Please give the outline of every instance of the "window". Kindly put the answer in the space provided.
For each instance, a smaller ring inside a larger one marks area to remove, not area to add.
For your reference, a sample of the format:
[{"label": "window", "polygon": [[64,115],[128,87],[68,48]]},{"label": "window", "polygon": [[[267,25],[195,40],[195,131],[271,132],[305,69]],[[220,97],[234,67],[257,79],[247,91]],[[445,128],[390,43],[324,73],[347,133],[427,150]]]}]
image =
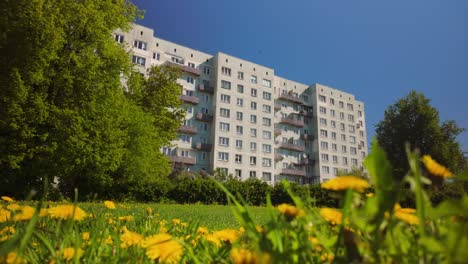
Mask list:
[{"label": "window", "polygon": [[325,114],[326,114],[326,108],[324,107],[319,107],[319,109],[320,113]]},{"label": "window", "polygon": [[340,129],[341,131],[345,131],[345,124],[344,123],[340,123]]},{"label": "window", "polygon": [[251,102],[251,108],[252,110],[256,110],[257,108],[257,103],[255,102]]},{"label": "window", "polygon": [[306,102],[308,102],[309,99],[308,96],[304,95],[302,95],[303,100]]},{"label": "window", "polygon": [[271,139],[271,131],[263,131],[263,138],[266,139]]},{"label": "window", "polygon": [[350,114],[348,114],[348,121],[353,122],[354,122],[354,116]]},{"label": "window", "polygon": [[340,119],[343,120],[344,118],[344,113],[342,112],[340,112]]},{"label": "window", "polygon": [[330,111],[330,115],[331,117],[335,117],[335,110],[331,109]]},{"label": "window", "polygon": [[124,37],[125,36],[121,35],[116,34],[115,36],[115,40],[120,43],[123,43],[124,39]]},{"label": "window", "polygon": [[238,125],[237,127],[236,125],[236,133],[239,134],[243,134],[243,127]]},{"label": "window", "polygon": [[357,159],[352,158],[351,160],[351,164],[354,166],[357,166]]},{"label": "window", "polygon": [[354,136],[350,136],[349,139],[350,139],[350,143],[356,143],[356,137]]},{"label": "window", "polygon": [[338,168],[333,168],[333,174],[336,176],[338,172]]},{"label": "window", "polygon": [[219,137],[218,140],[218,144],[222,146],[229,146],[229,138],[225,137]]},{"label": "window", "polygon": [[230,103],[230,96],[225,94],[221,94],[220,97],[221,102],[228,103]]},{"label": "window", "polygon": [[339,101],[339,106],[340,108],[344,108],[344,102],[343,101]]},{"label": "window", "polygon": [[256,179],[256,171],[250,171],[249,173],[249,177],[254,179],[255,177]]},{"label": "window", "polygon": [[256,157],[254,156],[250,156],[250,164],[252,165],[256,165]]},{"label": "window", "polygon": [[347,153],[347,148],[344,144],[342,147],[342,153]]},{"label": "window", "polygon": [[256,123],[257,121],[257,116],[255,115],[250,115],[250,122],[252,123]]},{"label": "window", "polygon": [[180,58],[175,57],[171,57],[171,61],[176,63],[183,64],[183,60]]},{"label": "window", "polygon": [[207,75],[211,74],[210,73],[210,68],[205,66],[203,69],[203,73]]},{"label": "window", "polygon": [[257,89],[253,88],[251,88],[251,96],[256,97],[257,95]]},{"label": "window", "polygon": [[188,62],[188,66],[191,68],[195,68],[195,64],[194,63]]},{"label": "window", "polygon": [[262,144],[262,151],[264,152],[271,153],[271,145],[267,144]]},{"label": "window", "polygon": [[360,130],[359,132],[359,136],[362,137],[364,137],[364,132]]},{"label": "window", "polygon": [[221,80],[221,88],[228,89],[230,90],[231,88],[231,83],[227,81]]},{"label": "window", "polygon": [[257,82],[257,76],[253,75],[251,75],[251,83],[256,84]]},{"label": "window", "polygon": [[200,130],[203,131],[208,131],[208,124],[206,123],[200,123]]},{"label": "window", "polygon": [[229,159],[229,154],[226,152],[218,152],[218,160],[224,161],[228,161]]},{"label": "window", "polygon": [[153,55],[153,59],[158,60],[160,60],[160,54],[159,53],[155,53],[154,51]]},{"label": "window", "polygon": [[327,174],[329,174],[329,167],[327,166],[322,166],[322,173]]},{"label": "window", "polygon": [[336,140],[336,132],[331,132],[331,136],[332,140]]},{"label": "window", "polygon": [[321,148],[324,149],[328,149],[328,142],[322,141],[321,142]]},{"label": "window", "polygon": [[361,156],[363,159],[366,155],[367,154],[363,151],[361,151]]},{"label": "window", "polygon": [[229,76],[231,76],[231,69],[226,67],[222,67],[221,70],[222,74]]},{"label": "window", "polygon": [[188,143],[190,143],[190,136],[186,135],[181,135],[180,137],[181,141]]},{"label": "window", "polygon": [[357,149],[354,147],[350,147],[350,154],[353,155],[357,155]]},{"label": "window", "polygon": [[243,141],[241,140],[236,140],[236,148],[242,149],[243,145]]},{"label": "window", "polygon": [[162,153],[165,155],[170,155],[171,153],[171,148],[167,147],[163,147],[162,149]]},{"label": "window", "polygon": [[134,55],[133,54],[132,61],[133,63],[138,65],[145,66],[146,63],[146,59],[145,58]]},{"label": "window", "polygon": [[243,80],[244,78],[244,73],[239,71],[238,74],[238,79]]},{"label": "window", "polygon": [[345,165],[349,164],[348,163],[347,157],[342,157],[342,163]]},{"label": "window", "polygon": [[340,137],[341,137],[341,141],[346,141],[346,135],[345,134],[341,134]]},{"label": "window", "polygon": [[220,116],[229,118],[230,116],[230,111],[229,109],[221,108],[220,109]]},{"label": "window", "polygon": [[267,92],[263,92],[263,99],[267,100],[271,100],[271,93]]},{"label": "window", "polygon": [[235,163],[242,163],[242,155],[238,154],[236,154],[235,157]]},{"label": "window", "polygon": [[330,103],[331,105],[335,105],[335,102],[333,98],[330,98]]},{"label": "window", "polygon": [[319,101],[322,102],[326,102],[326,97],[322,95],[319,95]]},{"label": "window", "polygon": [[182,150],[181,152],[181,156],[184,157],[189,157],[189,151],[187,150]]},{"label": "window", "polygon": [[237,85],[237,92],[240,93],[244,93],[244,86],[242,85]]},{"label": "window", "polygon": [[347,109],[353,111],[353,104],[349,103],[347,103]]},{"label": "window", "polygon": [[272,106],[263,104],[262,108],[263,112],[267,113],[271,113],[271,107]]},{"label": "window", "polygon": [[262,175],[262,180],[267,181],[271,181],[272,177],[271,178],[271,173],[265,172],[263,172]]},{"label": "window", "polygon": [[243,117],[243,113],[241,112],[236,112],[236,119],[242,121]]},{"label": "window", "polygon": [[257,143],[255,142],[251,142],[250,145],[250,150],[255,151],[256,151]]},{"label": "window", "polygon": [[253,128],[251,128],[250,131],[250,136],[255,137],[257,136],[257,129]]},{"label": "window", "polygon": [[360,109],[358,112],[358,116],[361,117],[362,117],[362,111]]},{"label": "window", "polygon": [[220,130],[223,131],[229,131],[230,129],[230,125],[231,124],[227,123],[220,122],[219,125]]},{"label": "window", "polygon": [[337,144],[332,143],[332,151],[336,152],[337,150]]},{"label": "window", "polygon": [[235,176],[240,179],[242,178],[242,171],[239,169],[235,169]]},{"label": "window", "polygon": [[332,128],[336,128],[336,122],[332,120],[331,121],[330,123]]},{"label": "window", "polygon": [[242,107],[243,105],[243,99],[239,98],[237,98],[237,105]]},{"label": "window", "polygon": [[320,123],[321,125],[326,126],[327,124],[327,120],[324,118],[320,118]]},{"label": "window", "polygon": [[271,159],[269,158],[263,158],[262,161],[262,165],[265,167],[271,167]]},{"label": "window", "polygon": [[326,154],[322,153],[321,156],[322,161],[327,162],[329,161],[329,157],[328,154]]},{"label": "window", "polygon": [[332,157],[333,163],[336,163],[334,164],[338,163],[338,157],[334,155]]},{"label": "window", "polygon": [[320,135],[323,137],[327,138],[328,136],[328,131],[326,130],[320,130]]},{"label": "window", "polygon": [[263,79],[262,81],[262,85],[266,87],[271,88],[271,81],[266,79]]},{"label": "window", "polygon": [[271,119],[269,118],[263,118],[262,120],[262,124],[265,126],[271,126]]},{"label": "window", "polygon": [[137,49],[147,50],[147,43],[142,41],[135,40],[134,43],[134,47],[139,48]]}]

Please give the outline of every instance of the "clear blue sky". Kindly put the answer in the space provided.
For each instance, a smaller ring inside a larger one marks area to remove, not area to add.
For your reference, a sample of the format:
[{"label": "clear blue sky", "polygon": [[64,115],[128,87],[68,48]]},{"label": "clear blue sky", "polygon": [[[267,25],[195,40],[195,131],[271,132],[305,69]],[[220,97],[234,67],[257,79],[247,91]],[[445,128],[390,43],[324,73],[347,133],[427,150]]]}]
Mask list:
[{"label": "clear blue sky", "polygon": [[[383,118],[384,110],[413,89],[424,93],[439,111],[441,120],[453,119],[462,127],[468,128],[468,0],[393,0],[387,1],[367,0],[221,0],[133,0],[140,8],[146,10],[145,18],[138,23],[155,29],[155,36],[212,54],[219,51],[273,68],[277,75],[307,84],[320,83],[355,94],[357,98],[365,103],[368,135],[369,141],[375,133],[375,125]],[[464,132],[459,138],[464,150],[468,152],[468,132]]]}]

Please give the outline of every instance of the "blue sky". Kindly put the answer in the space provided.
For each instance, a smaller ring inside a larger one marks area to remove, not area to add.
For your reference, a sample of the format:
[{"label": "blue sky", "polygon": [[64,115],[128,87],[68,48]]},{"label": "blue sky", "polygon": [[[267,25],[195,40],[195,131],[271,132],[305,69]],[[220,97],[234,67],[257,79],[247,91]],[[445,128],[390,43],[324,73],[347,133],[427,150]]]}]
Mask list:
[{"label": "blue sky", "polygon": [[[383,117],[385,109],[413,89],[424,93],[439,111],[441,120],[453,119],[462,127],[468,128],[468,0],[394,0],[388,1],[366,0],[238,0],[133,0],[140,8],[146,10],[144,19],[137,23],[153,28],[157,37],[212,54],[219,51],[266,66],[274,68],[277,75],[307,84],[320,83],[355,94],[357,98],[365,103],[368,136],[370,140],[375,133],[375,126]],[[468,151],[468,131],[459,136],[464,151]]]}]

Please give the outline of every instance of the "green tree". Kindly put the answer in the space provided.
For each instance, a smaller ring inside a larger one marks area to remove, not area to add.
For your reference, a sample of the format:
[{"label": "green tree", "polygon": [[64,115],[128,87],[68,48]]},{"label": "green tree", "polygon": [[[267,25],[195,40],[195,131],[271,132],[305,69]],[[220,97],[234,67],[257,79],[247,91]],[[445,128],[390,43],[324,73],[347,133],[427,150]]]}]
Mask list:
[{"label": "green tree", "polygon": [[[39,189],[45,177],[58,180],[60,189],[70,196],[77,187],[82,197],[93,194],[110,195],[126,190],[143,188],[171,171],[167,160],[158,150],[173,139],[183,114],[177,96],[180,92],[175,85],[176,73],[172,70],[151,70],[149,80],[140,80],[133,76],[130,58],[123,45],[113,41],[113,32],[118,28],[126,30],[141,12],[128,0],[95,0],[83,1],[55,0],[4,0],[0,5],[3,14],[0,18],[0,53],[1,59],[0,91],[0,193],[23,197],[32,189]],[[125,88],[121,81],[122,73],[129,81]],[[128,87],[135,95],[124,92]]]},{"label": "green tree", "polygon": [[408,170],[408,163],[405,151],[405,144],[409,143],[412,149],[419,149],[421,153],[431,155],[433,158],[453,171],[456,172],[462,169],[464,165],[463,155],[459,144],[456,140],[456,136],[464,130],[459,128],[454,121],[447,121],[440,123],[438,111],[430,105],[430,100],[421,93],[412,90],[408,95],[387,108],[384,115],[384,119],[376,125],[376,136],[380,146],[384,149],[393,166],[394,173],[398,178],[402,178]]}]

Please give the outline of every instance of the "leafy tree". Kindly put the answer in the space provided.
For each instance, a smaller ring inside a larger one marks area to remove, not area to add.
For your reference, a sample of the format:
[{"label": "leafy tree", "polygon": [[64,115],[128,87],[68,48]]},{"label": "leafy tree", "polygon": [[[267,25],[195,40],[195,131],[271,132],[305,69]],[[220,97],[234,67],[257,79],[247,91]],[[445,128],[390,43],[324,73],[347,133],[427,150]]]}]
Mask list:
[{"label": "leafy tree", "polygon": [[[112,33],[118,28],[126,30],[141,12],[128,0],[95,0],[83,1],[55,0],[5,0],[0,3],[2,14],[0,18],[0,53],[1,59],[0,91],[0,193],[23,197],[32,189],[39,189],[45,177],[56,180],[60,189],[71,196],[74,188],[79,188],[82,197],[86,195],[112,195],[119,192],[138,189],[168,174],[170,170],[168,161],[158,150],[168,144],[174,137],[183,113],[176,109],[181,105],[176,96],[181,92],[175,84],[176,73],[172,70],[153,69],[148,80],[139,80],[133,77],[130,58],[122,45],[114,41]],[[127,87],[136,94],[127,93],[121,81],[122,74],[129,79]]]},{"label": "leafy tree", "polygon": [[359,177],[364,179],[368,179],[369,178],[364,171],[365,170],[355,167],[354,167],[350,170],[352,171],[348,171],[343,169],[338,169],[336,176],[345,176],[347,175]]},{"label": "leafy tree", "polygon": [[397,178],[402,178],[408,169],[408,163],[405,151],[405,144],[409,143],[411,147],[419,149],[421,153],[431,155],[433,158],[453,171],[456,172],[462,169],[464,165],[463,155],[459,144],[456,140],[456,136],[464,130],[459,128],[454,121],[447,121],[440,123],[438,111],[430,105],[430,100],[421,93],[412,90],[408,95],[387,108],[384,115],[384,119],[376,125],[376,136],[380,146],[384,149],[393,166],[394,174]]}]

